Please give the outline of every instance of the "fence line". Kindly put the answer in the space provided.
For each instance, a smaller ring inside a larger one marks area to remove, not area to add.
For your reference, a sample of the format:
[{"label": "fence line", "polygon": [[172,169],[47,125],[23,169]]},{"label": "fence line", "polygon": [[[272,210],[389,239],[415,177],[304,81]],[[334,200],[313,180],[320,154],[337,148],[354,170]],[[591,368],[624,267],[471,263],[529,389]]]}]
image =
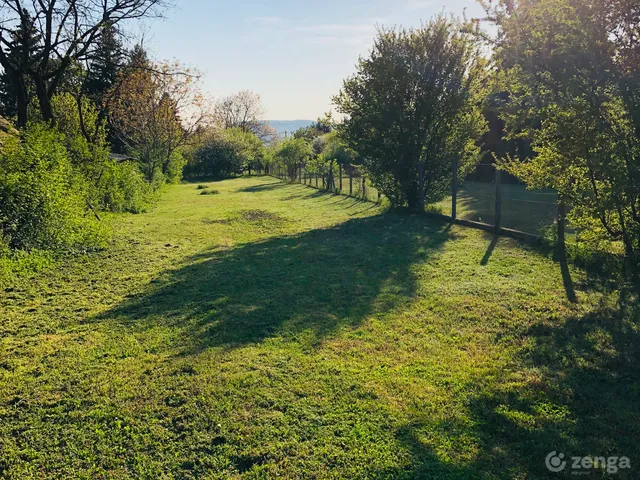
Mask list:
[{"label": "fence line", "polygon": [[280,166],[275,166],[266,173],[284,181],[296,182],[304,185],[334,193],[346,195],[366,201],[378,203],[382,200],[381,194],[371,185],[365,174],[359,170],[359,167],[354,165],[340,165],[336,167],[336,172],[324,172],[320,173],[308,170],[301,164],[294,169],[290,169]]},{"label": "fence line", "polygon": [[[458,179],[458,166],[454,164],[450,196],[435,204],[427,206],[426,213],[462,225],[516,238],[527,241],[540,241],[546,228],[555,227],[559,242],[564,244],[564,233],[570,231],[566,224],[566,208],[554,190],[529,190],[514,177],[490,164],[480,164],[463,179]],[[321,173],[310,171],[302,165],[290,169],[280,166],[275,167],[268,173],[284,181],[295,181],[304,185],[377,203],[381,202],[381,195],[371,184],[364,173],[359,170],[358,166],[340,164],[334,171]]]}]

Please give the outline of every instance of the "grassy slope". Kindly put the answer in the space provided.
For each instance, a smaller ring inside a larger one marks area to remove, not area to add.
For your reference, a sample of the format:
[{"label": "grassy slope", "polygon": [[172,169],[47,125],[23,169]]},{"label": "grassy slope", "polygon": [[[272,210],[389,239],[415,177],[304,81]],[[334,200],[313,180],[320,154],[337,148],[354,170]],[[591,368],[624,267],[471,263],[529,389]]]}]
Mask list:
[{"label": "grassy slope", "polygon": [[[580,455],[626,455],[639,467],[639,322],[611,313],[612,297],[596,292],[582,273],[572,271],[579,303],[568,302],[560,266],[507,239],[494,240],[482,232],[402,214],[386,214],[371,205],[266,178],[216,182],[217,195],[201,195],[194,184],[172,187],[152,214],[121,217],[115,245],[106,252],[77,259],[60,269],[0,290],[0,478],[270,478],[278,475],[291,478],[548,478],[543,459],[552,449]],[[620,472],[617,478],[638,478],[633,472]]]}]

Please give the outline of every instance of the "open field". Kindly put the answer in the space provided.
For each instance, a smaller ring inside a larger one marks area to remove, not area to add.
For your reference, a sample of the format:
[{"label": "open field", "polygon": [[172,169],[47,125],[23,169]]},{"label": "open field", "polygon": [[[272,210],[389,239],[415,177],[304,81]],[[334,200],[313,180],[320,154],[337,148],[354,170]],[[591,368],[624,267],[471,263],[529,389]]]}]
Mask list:
[{"label": "open field", "polygon": [[[111,249],[72,260],[54,270],[4,286],[0,291],[0,479],[49,478],[324,478],[535,479],[551,477],[543,461],[551,450],[579,456],[629,456],[633,469],[619,471],[614,478],[637,479],[640,466],[640,320],[631,312],[618,310],[615,294],[603,292],[592,278],[511,240],[405,213],[385,213],[376,205],[260,176],[207,184],[219,193],[203,196],[195,183],[171,187],[151,214],[117,216],[117,234]],[[597,469],[589,478],[605,476]]]}]

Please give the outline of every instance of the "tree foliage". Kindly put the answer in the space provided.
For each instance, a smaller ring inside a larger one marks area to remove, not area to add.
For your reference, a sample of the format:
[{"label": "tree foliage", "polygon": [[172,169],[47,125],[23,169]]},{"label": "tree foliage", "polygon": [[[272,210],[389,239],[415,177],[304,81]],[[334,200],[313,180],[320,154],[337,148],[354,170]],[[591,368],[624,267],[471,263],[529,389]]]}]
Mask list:
[{"label": "tree foliage", "polygon": [[622,7],[632,4],[617,1],[603,2],[576,0],[522,0],[515,6],[510,2],[500,2],[488,10],[499,30],[494,52],[499,75],[498,88],[509,93],[501,110],[510,138],[531,138],[535,155],[526,162],[504,159],[504,168],[521,178],[532,188],[549,187],[558,190],[561,198],[572,206],[568,219],[579,229],[581,238],[598,245],[604,240],[618,240],[623,243],[630,267],[637,268],[640,258],[640,151],[637,59],[638,47],[629,41],[629,21],[638,18],[638,7],[628,10]]},{"label": "tree foliage", "polygon": [[190,177],[203,177],[226,178],[240,174],[251,169],[257,170],[263,168],[266,148],[260,139],[253,133],[244,131],[240,128],[222,129],[214,129],[204,134],[197,145],[190,150],[189,159],[185,172]]},{"label": "tree foliage", "polygon": [[283,141],[279,144],[275,154],[275,159],[278,164],[285,168],[290,179],[294,179],[297,178],[299,167],[312,157],[313,153],[312,147],[306,139],[292,137]]},{"label": "tree foliage", "polygon": [[479,80],[482,70],[475,44],[471,36],[463,31],[463,25],[442,15],[416,29],[380,30],[369,58],[360,58],[356,74],[345,81],[342,91],[334,100],[339,112],[347,116],[339,131],[351,148],[359,153],[374,185],[396,205],[409,204],[411,208],[423,209],[425,202],[440,200],[451,182],[454,160],[464,169],[477,160],[479,152],[474,140],[484,132],[485,123],[481,113],[482,98]]},{"label": "tree foliage", "polygon": [[272,142],[278,133],[266,122],[263,119],[265,111],[262,105],[260,95],[252,91],[244,90],[223,99],[215,105],[214,116],[217,123],[220,127],[227,129],[238,128],[243,131],[252,133],[266,143]]},{"label": "tree foliage", "polygon": [[57,93],[67,71],[78,63],[89,61],[100,48],[100,40],[111,28],[130,20],[157,16],[164,6],[163,0],[106,0],[98,2],[91,0],[77,0],[62,2],[55,0],[26,1],[22,0],[0,0],[0,63],[17,94],[18,101],[18,124],[23,127],[27,121],[27,104],[23,100],[28,98],[27,86],[31,84],[38,100],[41,117],[48,122],[55,120],[51,99]]},{"label": "tree foliage", "polygon": [[[153,63],[140,52],[133,60],[132,65],[123,72],[109,103],[109,118],[113,129],[126,147],[129,153],[141,161],[145,171],[146,178],[150,181],[166,178],[171,170],[171,163],[176,157],[177,150],[186,144],[192,135],[208,121],[207,103],[199,91],[196,75],[187,69],[181,69],[179,64]],[[180,69],[183,73],[175,74]]]}]

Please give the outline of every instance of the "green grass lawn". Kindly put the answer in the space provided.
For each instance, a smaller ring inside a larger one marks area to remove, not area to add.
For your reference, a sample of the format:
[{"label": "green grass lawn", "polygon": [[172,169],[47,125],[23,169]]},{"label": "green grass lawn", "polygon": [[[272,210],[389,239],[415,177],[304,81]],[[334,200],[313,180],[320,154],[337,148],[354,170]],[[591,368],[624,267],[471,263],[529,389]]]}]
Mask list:
[{"label": "green grass lawn", "polygon": [[[152,213],[117,217],[113,245],[106,251],[72,259],[57,268],[4,286],[0,292],[0,479],[48,478],[312,478],[549,479],[544,457],[553,450],[571,455],[629,456],[632,467],[610,478],[640,478],[640,321],[630,312],[617,308],[617,296],[603,291],[586,273],[560,266],[533,249],[504,238],[418,216],[385,212],[375,205],[260,176],[207,184],[217,195],[201,195],[197,183],[170,187]],[[603,477],[597,470],[589,478]]]}]

